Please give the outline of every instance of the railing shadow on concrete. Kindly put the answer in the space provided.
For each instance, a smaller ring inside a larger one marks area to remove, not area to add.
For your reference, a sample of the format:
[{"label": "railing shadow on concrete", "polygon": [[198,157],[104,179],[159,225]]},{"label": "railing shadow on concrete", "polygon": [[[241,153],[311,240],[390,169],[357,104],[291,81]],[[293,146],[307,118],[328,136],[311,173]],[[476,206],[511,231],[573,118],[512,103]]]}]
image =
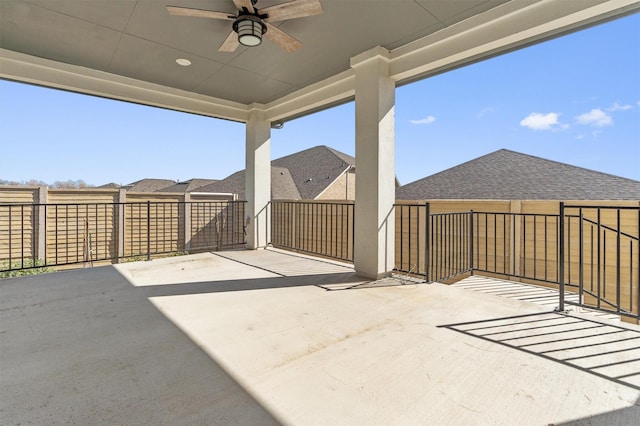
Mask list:
[{"label": "railing shadow on concrete", "polygon": [[537,313],[488,319],[439,326],[468,336],[504,346],[549,360],[640,391],[640,329],[554,312]]}]

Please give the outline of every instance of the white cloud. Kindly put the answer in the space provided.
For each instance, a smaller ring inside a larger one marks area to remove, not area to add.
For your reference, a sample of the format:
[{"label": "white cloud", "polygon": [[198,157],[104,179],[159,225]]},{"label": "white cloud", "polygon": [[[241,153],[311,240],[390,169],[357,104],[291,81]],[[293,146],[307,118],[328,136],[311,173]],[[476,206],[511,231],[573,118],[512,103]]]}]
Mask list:
[{"label": "white cloud", "polygon": [[410,120],[410,123],[419,125],[420,124],[431,124],[436,121],[436,117],[430,115],[426,117],[421,119],[415,120]]},{"label": "white cloud", "polygon": [[485,107],[487,108],[483,108],[482,110],[478,112],[477,117],[480,118],[481,118],[488,114],[495,112],[495,108],[489,107]]},{"label": "white cloud", "polygon": [[576,119],[579,124],[588,125],[592,125],[598,127],[602,127],[613,124],[612,117],[600,109],[598,108],[596,109],[592,109],[590,112],[579,115]]},{"label": "white cloud", "polygon": [[619,104],[618,102],[614,102],[614,103],[611,107],[607,108],[607,111],[612,111],[610,112],[619,111],[629,110],[633,108],[633,105],[627,104]]},{"label": "white cloud", "polygon": [[555,128],[554,126],[559,126],[558,115],[557,113],[549,113],[545,114],[539,113],[531,113],[527,117],[520,121],[520,125],[529,128],[533,130],[551,130]]}]

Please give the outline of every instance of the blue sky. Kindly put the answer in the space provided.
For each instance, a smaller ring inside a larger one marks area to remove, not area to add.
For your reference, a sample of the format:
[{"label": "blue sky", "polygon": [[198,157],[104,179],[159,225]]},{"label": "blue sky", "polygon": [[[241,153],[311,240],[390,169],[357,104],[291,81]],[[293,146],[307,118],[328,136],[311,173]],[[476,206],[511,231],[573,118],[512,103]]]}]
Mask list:
[{"label": "blue sky", "polygon": [[[396,172],[401,183],[405,184],[499,149],[504,148],[640,181],[640,13],[398,88],[396,94]],[[0,179],[14,181],[41,180],[49,183],[80,179],[93,186],[111,182],[126,184],[146,177],[186,180],[192,178],[223,178],[244,167],[244,124],[236,123],[81,95],[0,80]],[[354,105],[350,103],[286,123],[283,129],[272,131],[272,159],[314,146],[323,144],[353,155],[355,150]]]}]

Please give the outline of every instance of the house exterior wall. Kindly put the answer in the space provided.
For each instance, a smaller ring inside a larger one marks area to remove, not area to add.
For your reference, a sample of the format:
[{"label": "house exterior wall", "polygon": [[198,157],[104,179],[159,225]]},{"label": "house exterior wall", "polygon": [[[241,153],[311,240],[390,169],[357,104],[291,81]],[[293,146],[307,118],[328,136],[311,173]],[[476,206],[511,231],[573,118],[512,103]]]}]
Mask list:
[{"label": "house exterior wall", "polygon": [[356,176],[355,172],[345,172],[340,176],[319,195],[315,200],[355,200]]}]

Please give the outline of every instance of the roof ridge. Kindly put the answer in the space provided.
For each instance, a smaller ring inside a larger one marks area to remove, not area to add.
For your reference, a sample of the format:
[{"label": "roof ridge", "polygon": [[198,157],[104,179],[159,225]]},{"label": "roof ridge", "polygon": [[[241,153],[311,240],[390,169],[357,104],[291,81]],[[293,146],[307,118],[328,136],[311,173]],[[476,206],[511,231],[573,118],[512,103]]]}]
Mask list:
[{"label": "roof ridge", "polygon": [[335,156],[349,165],[355,165],[355,157],[328,146],[324,145],[321,146],[325,148]]},{"label": "roof ridge", "polygon": [[629,181],[637,183],[640,183],[640,181],[633,179],[604,172],[584,167],[566,163],[534,155],[511,150],[506,149],[502,149],[494,152],[495,153],[503,151],[519,155],[524,156],[546,162],[553,163],[562,167],[567,167],[577,169],[610,177]]},{"label": "roof ridge", "polygon": [[610,177],[617,179],[625,180],[630,182],[639,183],[640,181],[633,179],[595,170],[558,161],[534,155],[512,150],[506,148],[502,148],[480,156],[467,161],[432,174],[408,183],[402,186],[410,185],[428,178],[434,177],[455,169],[461,168],[471,163],[475,163],[485,158],[494,156],[501,152],[537,160],[555,164],[561,167],[571,168]]}]

